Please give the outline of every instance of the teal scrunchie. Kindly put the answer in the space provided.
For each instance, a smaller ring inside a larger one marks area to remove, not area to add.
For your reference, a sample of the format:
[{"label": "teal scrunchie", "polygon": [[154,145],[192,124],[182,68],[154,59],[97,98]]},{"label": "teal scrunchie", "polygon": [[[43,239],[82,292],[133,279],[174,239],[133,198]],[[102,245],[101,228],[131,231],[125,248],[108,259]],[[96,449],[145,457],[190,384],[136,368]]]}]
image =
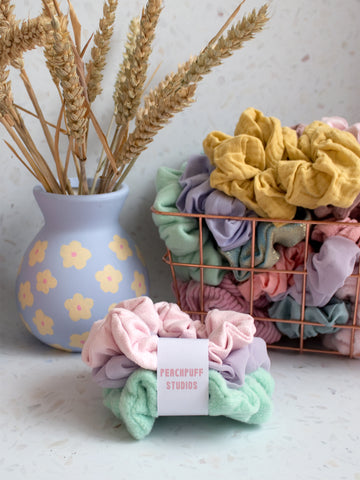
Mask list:
[{"label": "teal scrunchie", "polygon": [[[272,375],[261,367],[245,377],[245,382],[240,388],[234,389],[227,386],[226,381],[220,373],[214,370],[209,370],[209,397],[208,410],[210,416],[225,416],[240,422],[251,424],[261,424],[268,420],[271,415],[273,407],[271,398],[274,388],[274,381]],[[103,389],[104,405],[112,411],[114,415],[124,423],[129,433],[136,439],[142,439],[150,433],[157,417],[157,379],[156,372],[140,368],[131,374],[123,388],[109,389]]]},{"label": "teal scrunchie", "polygon": [[[164,240],[167,247],[172,252],[172,258],[174,262],[195,264],[200,264],[199,243],[199,228],[197,219],[191,217],[175,216],[153,214],[153,221],[158,228],[161,239]],[[156,210],[163,212],[179,212],[176,206],[176,202],[182,190],[179,181],[184,169],[177,170],[166,167],[161,167],[158,171],[156,179],[156,186],[157,194],[153,205]],[[227,265],[225,260],[218,251],[210,234],[205,222],[203,222],[203,261],[205,265],[214,265],[219,267]],[[216,285],[220,284],[226,272],[224,270],[204,268],[204,282],[209,285]],[[180,278],[185,281],[193,280],[200,281],[200,267],[176,267],[176,271]]]},{"label": "teal scrunchie", "polygon": [[[256,228],[256,232],[254,256],[254,266],[260,268],[264,268],[268,269],[273,267],[280,258],[280,253],[275,249],[275,244],[280,244],[286,247],[291,247],[296,245],[305,238],[306,230],[306,225],[303,223],[292,223],[277,225],[270,222],[258,222]],[[229,251],[222,251],[222,253],[232,267],[236,267],[251,268],[251,262],[252,242],[250,238],[244,245]],[[233,270],[235,278],[239,281],[244,281],[249,278],[251,272],[244,270]]]},{"label": "teal scrunchie", "polygon": [[[304,319],[306,321],[319,324],[320,325],[304,325],[303,338],[315,337],[319,334],[334,333],[339,330],[333,325],[342,325],[347,323],[349,315],[348,311],[344,302],[339,300],[334,296],[329,303],[323,307],[305,306]],[[269,317],[274,318],[288,320],[300,320],[301,316],[301,307],[289,294],[282,300],[274,303],[268,308]],[[299,338],[300,334],[300,323],[292,323],[276,322],[276,326],[282,333],[290,338]]]}]

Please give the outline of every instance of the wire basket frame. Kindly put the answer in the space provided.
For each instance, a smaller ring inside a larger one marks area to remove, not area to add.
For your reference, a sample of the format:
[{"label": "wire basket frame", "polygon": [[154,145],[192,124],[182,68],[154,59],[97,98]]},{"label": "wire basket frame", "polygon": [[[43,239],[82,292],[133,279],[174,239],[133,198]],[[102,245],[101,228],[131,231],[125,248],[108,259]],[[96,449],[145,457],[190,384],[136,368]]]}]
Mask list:
[{"label": "wire basket frame", "polygon": [[[352,358],[360,358],[360,353],[354,352],[355,338],[355,332],[360,331],[360,324],[357,326],[357,317],[360,289],[360,267],[358,262],[356,273],[352,273],[350,277],[356,277],[356,285],[354,289],[354,310],[349,315],[349,319],[346,325],[333,324],[334,333],[342,329],[350,331],[349,346],[348,354],[344,355],[338,351],[330,349],[324,346],[319,339],[320,335],[312,338],[304,338],[304,326],[314,326],[319,327],[319,323],[305,320],[307,272],[306,266],[309,253],[310,228],[316,225],[330,225],[335,223],[334,221],[320,220],[286,220],[282,219],[201,214],[193,214],[178,212],[163,212],[151,207],[152,214],[176,217],[193,218],[197,220],[199,229],[199,263],[181,263],[173,260],[171,251],[167,249],[162,259],[170,268],[174,292],[178,306],[186,313],[192,316],[197,315],[203,320],[208,312],[204,307],[205,303],[204,294],[204,269],[214,269],[228,271],[244,271],[250,273],[250,292],[249,311],[244,311],[252,316],[256,320],[263,322],[270,322],[276,324],[277,322],[293,324],[299,326],[299,338],[291,339],[283,335],[279,341],[273,344],[268,344],[268,349],[284,350],[289,351],[327,354],[344,356]],[[305,248],[303,269],[285,270],[271,268],[258,268],[255,264],[255,253],[256,225],[261,222],[270,222],[276,225],[293,223],[294,224],[305,224]],[[204,223],[205,219],[217,219],[250,222],[252,231],[251,240],[251,258],[250,267],[209,265],[204,263],[203,241]],[[294,319],[287,319],[254,316],[254,274],[259,273],[272,273],[281,274],[302,275],[302,286],[300,310],[300,318]],[[181,301],[176,267],[198,268],[200,273],[199,311],[190,310],[185,308]],[[341,225],[360,228],[360,224],[342,221]]]}]

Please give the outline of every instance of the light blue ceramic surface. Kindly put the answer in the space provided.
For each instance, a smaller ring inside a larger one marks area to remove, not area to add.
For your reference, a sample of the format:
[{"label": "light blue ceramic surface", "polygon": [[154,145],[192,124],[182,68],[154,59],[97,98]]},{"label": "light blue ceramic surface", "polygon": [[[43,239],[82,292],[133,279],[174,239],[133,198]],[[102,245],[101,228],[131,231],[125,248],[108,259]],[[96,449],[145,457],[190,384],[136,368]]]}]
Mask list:
[{"label": "light blue ceramic surface", "polygon": [[20,316],[28,329],[40,340],[54,347],[74,351],[80,351],[90,329],[95,321],[104,317],[111,306],[123,300],[137,296],[149,294],[147,271],[138,248],[126,232],[121,228],[119,220],[128,192],[128,187],[124,184],[119,191],[101,195],[71,196],[48,193],[40,186],[34,187],[34,196],[44,216],[45,224],[30,244],[24,255],[16,281],[16,299]]}]

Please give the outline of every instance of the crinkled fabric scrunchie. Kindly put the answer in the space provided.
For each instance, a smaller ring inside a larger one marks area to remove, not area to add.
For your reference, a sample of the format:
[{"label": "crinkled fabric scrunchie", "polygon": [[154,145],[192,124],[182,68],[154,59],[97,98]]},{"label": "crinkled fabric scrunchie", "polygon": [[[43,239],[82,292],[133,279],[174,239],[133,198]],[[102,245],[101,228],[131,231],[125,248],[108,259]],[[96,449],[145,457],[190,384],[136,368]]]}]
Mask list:
[{"label": "crinkled fabric scrunchie", "polygon": [[233,137],[217,132],[211,132],[203,142],[204,151],[216,168],[211,174],[210,179],[211,186],[239,199],[251,210],[255,211],[261,217],[288,219],[294,219],[298,206],[313,210],[321,206],[332,205],[337,207],[348,208],[353,204],[360,191],[360,145],[351,133],[334,128],[323,122],[316,121],[305,127],[303,134],[298,138],[295,130],[287,127],[282,127],[280,121],[274,117],[265,117],[260,111],[250,108],[242,113]]}]

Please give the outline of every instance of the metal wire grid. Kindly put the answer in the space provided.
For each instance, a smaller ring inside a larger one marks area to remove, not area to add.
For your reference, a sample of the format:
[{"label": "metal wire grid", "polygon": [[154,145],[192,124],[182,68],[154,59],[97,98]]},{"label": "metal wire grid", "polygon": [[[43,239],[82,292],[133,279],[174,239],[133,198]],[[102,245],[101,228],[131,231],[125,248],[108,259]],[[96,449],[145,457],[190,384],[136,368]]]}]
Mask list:
[{"label": "metal wire grid", "polygon": [[[170,267],[174,290],[179,307],[190,315],[198,315],[203,320],[207,313],[204,307],[204,269],[212,269],[232,271],[236,270],[250,272],[250,304],[248,313],[256,320],[275,323],[279,322],[299,325],[300,334],[298,339],[289,339],[283,335],[280,341],[274,344],[268,344],[269,349],[328,354],[345,356],[336,351],[328,349],[320,343],[318,337],[312,338],[304,338],[304,327],[308,325],[319,326],[319,323],[310,322],[305,320],[305,304],[307,273],[306,267],[309,249],[310,228],[315,225],[333,224],[335,222],[329,221],[301,220],[284,220],[269,218],[192,214],[177,212],[165,212],[159,211],[152,207],[152,213],[159,215],[187,217],[197,219],[199,228],[199,264],[174,262],[171,252],[168,248],[162,259]],[[304,224],[306,229],[305,242],[304,268],[300,270],[283,270],[271,268],[259,268],[255,266],[255,239],[256,225],[260,222],[271,222],[278,225],[286,223]],[[204,264],[203,251],[203,223],[206,218],[251,222],[252,226],[251,247],[251,267],[219,266]],[[262,272],[275,272],[279,274],[302,275],[302,298],[300,319],[286,319],[254,316],[254,274]],[[199,311],[187,310],[181,305],[177,275],[175,269],[177,267],[192,267],[199,268],[200,276]],[[356,324],[360,287],[360,267],[358,264],[357,271],[350,276],[357,278],[354,296],[354,313],[350,315],[348,325],[334,325],[333,330],[345,329],[350,330],[349,352],[346,357],[359,358],[360,354],[354,354],[354,346],[355,332],[360,330],[360,325]],[[342,222],[342,225],[357,226],[353,223]]]}]

